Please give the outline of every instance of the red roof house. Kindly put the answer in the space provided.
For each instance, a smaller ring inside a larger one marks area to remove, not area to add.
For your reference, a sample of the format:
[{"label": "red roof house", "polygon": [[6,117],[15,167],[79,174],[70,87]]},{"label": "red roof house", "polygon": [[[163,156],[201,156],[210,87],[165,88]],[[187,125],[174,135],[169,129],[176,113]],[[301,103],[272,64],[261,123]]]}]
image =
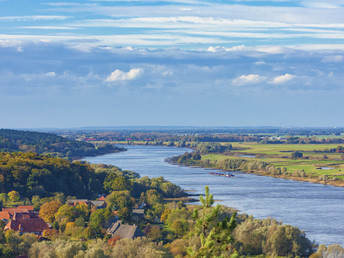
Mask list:
[{"label": "red roof house", "polygon": [[16,206],[18,207],[3,208],[2,207],[2,211],[6,211],[19,210],[24,210],[33,211],[34,209],[34,207],[32,206]]},{"label": "red roof house", "polygon": [[102,200],[97,200],[79,199],[70,199],[72,200],[68,200],[67,203],[72,206],[76,206],[78,204],[89,205],[92,207],[90,208],[99,209],[106,208],[106,202]]},{"label": "red roof house", "polygon": [[18,231],[22,234],[27,233],[32,233],[38,235],[42,235],[43,231],[49,228],[48,224],[41,218],[37,216],[37,215],[33,213],[21,212],[16,212],[13,217],[11,221],[5,226],[4,231],[12,229],[10,230]]},{"label": "red roof house", "polygon": [[8,221],[12,219],[15,213],[29,213],[33,215],[37,215],[38,213],[34,211],[33,206],[18,206],[16,207],[6,208],[2,208],[2,211],[0,211],[0,220]]},{"label": "red roof house", "polygon": [[103,195],[97,200],[102,201],[106,201],[106,199],[104,195]]}]

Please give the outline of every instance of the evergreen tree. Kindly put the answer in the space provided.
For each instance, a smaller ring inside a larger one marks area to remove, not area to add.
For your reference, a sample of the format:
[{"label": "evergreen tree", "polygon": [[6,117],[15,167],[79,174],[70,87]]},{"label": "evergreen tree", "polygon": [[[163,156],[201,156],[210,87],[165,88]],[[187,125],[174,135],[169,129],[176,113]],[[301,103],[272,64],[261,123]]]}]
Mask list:
[{"label": "evergreen tree", "polygon": [[232,253],[231,244],[233,241],[232,233],[236,226],[236,213],[232,214],[231,218],[227,217],[220,221],[219,218],[220,204],[215,207],[211,207],[214,203],[213,195],[209,193],[209,188],[207,185],[205,188],[205,197],[200,196],[200,201],[202,204],[202,208],[200,211],[195,208],[193,216],[196,223],[196,225],[194,234],[200,236],[201,242],[201,247],[195,252],[189,251],[189,255],[196,257],[209,257],[220,256],[226,253],[228,255]]}]

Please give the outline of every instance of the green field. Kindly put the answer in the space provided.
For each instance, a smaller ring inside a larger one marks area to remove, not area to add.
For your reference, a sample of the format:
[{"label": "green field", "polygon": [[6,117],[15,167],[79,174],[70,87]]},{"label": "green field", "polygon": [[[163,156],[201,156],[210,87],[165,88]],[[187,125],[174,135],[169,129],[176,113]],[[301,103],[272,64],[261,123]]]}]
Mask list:
[{"label": "green field", "polygon": [[[338,144],[261,144],[249,142],[241,142],[239,143],[220,143],[224,145],[232,144],[233,148],[231,152],[224,154],[209,154],[202,156],[202,160],[219,161],[227,159],[235,159],[256,160],[263,161],[277,168],[286,168],[288,173],[291,173],[303,170],[309,178],[315,178],[323,175],[327,175],[330,178],[344,179],[344,153],[330,152],[326,152],[324,151],[337,148]],[[291,153],[295,151],[303,152],[303,157],[297,159],[291,158]],[[135,144],[144,145],[145,141],[133,141],[130,143]],[[319,169],[323,167],[327,167],[332,169]],[[128,141],[124,141],[119,143],[126,144]],[[255,156],[253,157],[246,157],[248,156]]]},{"label": "green field", "polygon": [[[338,144],[267,144],[245,143],[232,143],[234,150],[227,155],[221,154],[209,154],[201,157],[203,160],[208,159],[211,161],[219,161],[227,159],[234,159],[259,160],[273,165],[278,168],[285,167],[289,173],[298,170],[304,170],[306,174],[313,176],[326,175],[331,177],[335,176],[338,178],[344,178],[344,161],[341,153],[317,153],[313,150],[321,150],[337,148]],[[303,158],[294,159],[290,157],[293,151],[299,151],[303,153]],[[333,168],[327,170],[318,168],[326,167]],[[241,155],[252,156],[256,157],[242,157]],[[325,154],[328,159],[323,159]]]}]

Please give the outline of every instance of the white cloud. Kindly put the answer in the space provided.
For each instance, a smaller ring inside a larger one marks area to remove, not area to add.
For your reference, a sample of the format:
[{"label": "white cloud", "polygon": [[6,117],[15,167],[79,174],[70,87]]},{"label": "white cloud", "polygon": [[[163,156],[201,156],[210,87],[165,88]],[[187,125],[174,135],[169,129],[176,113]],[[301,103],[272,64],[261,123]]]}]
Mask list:
[{"label": "white cloud", "polygon": [[335,63],[342,62],[344,59],[343,55],[335,55],[333,56],[328,56],[324,57],[322,61],[326,63]]},{"label": "white cloud", "polygon": [[44,5],[53,6],[59,7],[64,6],[80,6],[80,4],[76,3],[71,3],[62,2],[58,3],[43,3]]},{"label": "white cloud", "polygon": [[[168,3],[172,1],[168,0],[143,0],[145,1],[139,0],[92,0],[90,1],[97,2],[125,2],[123,1],[132,2],[168,2]],[[205,2],[192,0],[174,0],[175,3],[193,4],[206,4]]]},{"label": "white cloud", "polygon": [[213,46],[208,47],[208,49],[206,49],[210,52],[214,52],[227,51],[227,52],[234,51],[232,52],[240,51],[249,50],[253,48],[249,48],[244,45],[238,45],[240,46],[235,46],[228,48],[227,48],[220,46],[213,47]]},{"label": "white cloud", "polygon": [[56,73],[54,72],[48,72],[43,75],[46,77],[55,77],[56,75]]},{"label": "white cloud", "polygon": [[244,45],[240,45],[238,46],[234,46],[230,48],[227,48],[226,51],[240,51],[247,50],[247,47]]},{"label": "white cloud", "polygon": [[267,63],[261,60],[256,62],[253,64],[260,66],[258,65],[263,65]]},{"label": "white cloud", "polygon": [[214,46],[216,47],[211,46],[209,47],[208,47],[207,51],[215,53],[215,52],[224,51],[226,50],[226,48],[219,46]]},{"label": "white cloud", "polygon": [[340,4],[343,4],[338,2],[342,2],[343,1],[336,2],[335,0],[334,3],[328,3],[331,1],[329,1],[326,3],[313,0],[305,0],[300,2],[306,7],[315,8],[326,8],[331,9],[340,8]]},{"label": "white cloud", "polygon": [[117,69],[110,74],[110,76],[108,76],[106,80],[107,82],[124,81],[136,79],[138,77],[143,73],[143,69],[137,68],[139,69],[131,69],[127,72],[122,71]]},{"label": "white cloud", "polygon": [[255,74],[250,74],[248,75],[242,75],[232,80],[232,83],[235,85],[239,86],[249,84],[253,84],[261,82],[265,80],[266,78],[266,77]]},{"label": "white cloud", "polygon": [[286,51],[285,47],[277,46],[263,46],[261,47],[257,47],[256,50],[262,52],[272,54],[281,54],[285,52]]},{"label": "white cloud", "polygon": [[46,15],[37,15],[35,16],[4,16],[0,17],[0,20],[7,21],[26,21],[47,20],[63,20],[69,18],[65,16]]},{"label": "white cloud", "polygon": [[59,26],[23,26],[18,28],[30,29],[34,29],[51,30],[74,30],[78,28],[74,27],[60,26]]},{"label": "white cloud", "polygon": [[295,78],[297,76],[287,73],[284,75],[277,76],[270,82],[273,84],[282,84],[287,82]]},{"label": "white cloud", "polygon": [[1,39],[1,34],[0,37],[0,47],[14,47],[18,48],[22,42],[18,40],[12,39]]}]

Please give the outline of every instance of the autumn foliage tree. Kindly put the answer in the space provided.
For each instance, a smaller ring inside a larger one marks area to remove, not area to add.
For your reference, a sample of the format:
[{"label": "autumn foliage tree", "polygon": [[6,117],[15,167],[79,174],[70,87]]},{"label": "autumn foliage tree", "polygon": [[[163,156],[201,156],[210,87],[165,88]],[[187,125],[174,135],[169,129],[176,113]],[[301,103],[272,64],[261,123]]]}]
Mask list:
[{"label": "autumn foliage tree", "polygon": [[58,230],[54,229],[47,229],[43,231],[43,237],[45,237],[51,240],[53,240],[57,237],[59,233]]},{"label": "autumn foliage tree", "polygon": [[10,201],[15,202],[19,201],[20,200],[20,196],[18,192],[16,191],[12,191],[8,193],[8,198],[9,196]]},{"label": "autumn foliage tree", "polygon": [[54,200],[50,202],[48,202],[46,203],[41,206],[39,213],[40,217],[44,219],[47,222],[52,223],[55,219],[55,215],[59,209],[62,205],[63,204],[59,201]]},{"label": "autumn foliage tree", "polygon": [[171,212],[171,209],[165,209],[163,213],[162,214],[160,220],[161,218],[161,221],[165,222],[166,221],[168,217]]}]

